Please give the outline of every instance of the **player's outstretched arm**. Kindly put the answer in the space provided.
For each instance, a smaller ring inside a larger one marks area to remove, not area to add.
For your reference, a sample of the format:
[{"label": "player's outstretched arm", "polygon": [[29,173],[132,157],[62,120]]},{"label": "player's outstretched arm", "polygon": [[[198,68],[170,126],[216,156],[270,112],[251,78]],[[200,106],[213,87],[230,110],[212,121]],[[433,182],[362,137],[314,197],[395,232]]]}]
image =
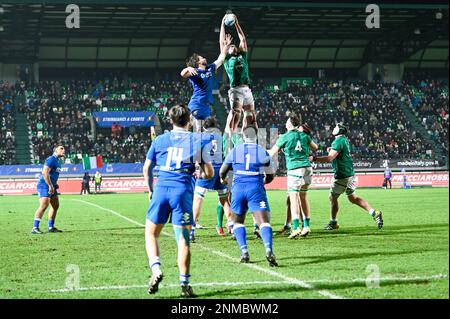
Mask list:
[{"label": "player's outstretched arm", "polygon": [[227,53],[230,45],[231,45],[233,39],[232,38],[230,34],[225,35],[225,39],[223,45],[221,45],[221,52],[219,56],[215,62],[214,63],[216,66],[216,70],[223,64],[226,58]]},{"label": "player's outstretched arm", "polygon": [[235,25],[240,41],[239,48],[241,52],[247,52],[247,50],[248,50],[246,37],[240,25],[239,24],[237,16],[235,16]]},{"label": "player's outstretched arm", "polygon": [[268,152],[271,158],[272,156],[272,158],[276,155],[277,155],[280,149],[276,144],[269,150],[268,151]]},{"label": "player's outstretched arm", "polygon": [[226,14],[221,21],[221,26],[219,36],[219,40],[220,50],[222,53],[225,39],[225,20]]},{"label": "player's outstretched arm", "polygon": [[183,78],[188,78],[192,76],[197,75],[198,73],[196,69],[192,67],[187,67],[183,69],[180,74]]},{"label": "player's outstretched arm", "polygon": [[332,162],[339,154],[336,150],[330,149],[329,154],[326,156],[319,157],[313,158],[314,163],[315,162],[322,163]]}]

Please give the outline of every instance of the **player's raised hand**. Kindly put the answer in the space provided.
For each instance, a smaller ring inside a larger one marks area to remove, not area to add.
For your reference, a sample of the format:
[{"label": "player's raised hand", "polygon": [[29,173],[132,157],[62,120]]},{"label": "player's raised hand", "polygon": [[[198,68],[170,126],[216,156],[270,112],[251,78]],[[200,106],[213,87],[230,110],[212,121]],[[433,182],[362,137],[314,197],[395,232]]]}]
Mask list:
[{"label": "player's raised hand", "polygon": [[231,35],[230,34],[226,34],[225,38],[224,43],[226,46],[230,46],[232,42],[233,39]]},{"label": "player's raised hand", "polygon": [[197,70],[195,68],[191,67],[188,67],[186,68],[189,75],[190,76],[194,76],[198,74]]}]

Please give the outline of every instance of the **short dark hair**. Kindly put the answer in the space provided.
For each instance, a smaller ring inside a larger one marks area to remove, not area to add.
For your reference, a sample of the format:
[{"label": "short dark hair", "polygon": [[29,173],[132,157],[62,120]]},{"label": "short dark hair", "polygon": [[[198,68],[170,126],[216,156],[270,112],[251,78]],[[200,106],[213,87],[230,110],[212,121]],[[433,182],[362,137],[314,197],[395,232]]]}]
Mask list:
[{"label": "short dark hair", "polygon": [[172,124],[180,127],[184,127],[185,126],[189,123],[190,119],[190,112],[187,106],[185,105],[174,105],[169,111],[169,118]]},{"label": "short dark hair", "polygon": [[301,116],[300,116],[296,113],[292,111],[288,114],[291,124],[295,127],[299,127],[301,122]]},{"label": "short dark hair", "polygon": [[198,68],[199,56],[197,53],[193,53],[187,60],[186,58],[186,65],[189,67]]},{"label": "short dark hair", "polygon": [[65,147],[61,144],[57,144],[59,145],[55,145],[55,147],[53,149],[53,153],[55,153],[58,148],[62,146],[63,148]]},{"label": "short dark hair", "polygon": [[210,116],[204,120],[203,127],[204,129],[217,128],[218,128],[218,123],[217,119],[213,116]]}]

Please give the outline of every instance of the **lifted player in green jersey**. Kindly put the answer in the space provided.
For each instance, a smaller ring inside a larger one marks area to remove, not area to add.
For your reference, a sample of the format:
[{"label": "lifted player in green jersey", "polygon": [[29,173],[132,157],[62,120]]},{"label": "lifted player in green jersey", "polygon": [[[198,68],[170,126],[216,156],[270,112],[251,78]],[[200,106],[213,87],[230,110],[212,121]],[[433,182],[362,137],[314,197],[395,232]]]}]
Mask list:
[{"label": "lifted player in green jersey", "polygon": [[[286,126],[287,132],[279,137],[276,143],[268,153],[273,157],[281,150],[283,150],[286,158],[287,172],[287,184],[293,231],[288,238],[292,239],[298,236],[305,237],[310,233],[310,208],[307,196],[307,192],[312,181],[312,168],[309,160],[310,150],[316,151],[318,147],[312,140],[310,136],[311,132],[311,128],[306,123],[300,126],[300,117],[294,113],[290,113]],[[300,213],[303,214],[303,228],[300,228]],[[299,203],[301,207],[301,212],[299,209]]]},{"label": "lifted player in green jersey", "polygon": [[[247,54],[248,50],[246,37],[240,25],[236,16],[235,17],[235,25],[240,41],[239,47],[232,45],[229,46],[228,53],[225,58],[224,67],[230,82],[230,88],[228,92],[231,108],[227,120],[227,127],[229,127],[232,132],[236,132],[239,122],[240,122],[241,112],[244,111],[243,128],[244,129],[249,125],[256,126],[256,116],[253,96],[250,88],[251,80],[249,74],[249,67]],[[225,38],[225,16],[223,17],[221,26],[219,43],[222,52]]]},{"label": "lifted player in green jersey", "polygon": [[380,230],[383,226],[382,212],[371,207],[367,201],[355,194],[356,187],[355,174],[351,155],[349,142],[345,135],[347,134],[347,128],[340,123],[337,124],[332,133],[335,137],[335,139],[328,151],[329,152],[328,156],[316,157],[312,160],[322,163],[331,162],[333,167],[334,175],[333,183],[331,187],[329,199],[331,206],[331,220],[324,230],[332,230],[340,228],[336,218],[339,210],[338,197],[345,192],[350,202],[357,205],[367,211],[375,220]]}]

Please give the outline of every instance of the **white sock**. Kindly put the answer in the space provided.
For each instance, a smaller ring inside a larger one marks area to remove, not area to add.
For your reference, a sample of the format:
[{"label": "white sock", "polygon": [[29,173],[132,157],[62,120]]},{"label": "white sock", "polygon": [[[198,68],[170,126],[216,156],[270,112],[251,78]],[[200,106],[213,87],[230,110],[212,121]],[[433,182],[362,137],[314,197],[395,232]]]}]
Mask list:
[{"label": "white sock", "polygon": [[152,273],[159,272],[161,272],[160,266],[161,268],[160,258],[161,257],[157,256],[149,259],[149,265],[152,271]]}]

